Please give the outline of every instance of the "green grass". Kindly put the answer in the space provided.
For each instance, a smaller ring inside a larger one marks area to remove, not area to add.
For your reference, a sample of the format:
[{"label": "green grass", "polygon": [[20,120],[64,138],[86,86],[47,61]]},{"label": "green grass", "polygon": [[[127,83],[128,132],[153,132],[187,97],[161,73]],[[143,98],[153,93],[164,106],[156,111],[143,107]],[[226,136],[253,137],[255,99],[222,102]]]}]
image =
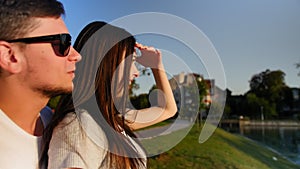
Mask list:
[{"label": "green grass", "polygon": [[[255,142],[245,138],[244,137],[231,134],[221,129],[217,129],[214,133],[204,144],[199,144],[198,139],[201,129],[195,125],[189,132],[189,134],[177,145],[165,153],[148,158],[148,169],[159,169],[163,168],[174,169],[237,169],[300,169],[300,167],[290,162],[278,154],[266,148]],[[168,142],[174,138],[178,138],[185,130],[180,130],[182,131],[174,132],[167,136],[162,136],[142,141],[143,145],[148,150],[152,148],[159,149],[159,146],[163,147],[167,141]],[[276,156],[277,160],[272,159]],[[154,154],[156,152],[150,152]]]}]

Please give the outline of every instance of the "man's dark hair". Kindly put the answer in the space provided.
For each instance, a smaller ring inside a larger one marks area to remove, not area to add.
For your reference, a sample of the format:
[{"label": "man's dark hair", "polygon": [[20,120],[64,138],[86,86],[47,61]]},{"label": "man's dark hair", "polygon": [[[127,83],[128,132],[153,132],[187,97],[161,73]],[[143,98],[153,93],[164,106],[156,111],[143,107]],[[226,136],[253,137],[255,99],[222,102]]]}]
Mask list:
[{"label": "man's dark hair", "polygon": [[23,37],[37,25],[34,21],[34,18],[44,18],[49,17],[58,18],[66,13],[62,4],[62,3],[56,0],[0,0],[0,40],[8,40]]}]

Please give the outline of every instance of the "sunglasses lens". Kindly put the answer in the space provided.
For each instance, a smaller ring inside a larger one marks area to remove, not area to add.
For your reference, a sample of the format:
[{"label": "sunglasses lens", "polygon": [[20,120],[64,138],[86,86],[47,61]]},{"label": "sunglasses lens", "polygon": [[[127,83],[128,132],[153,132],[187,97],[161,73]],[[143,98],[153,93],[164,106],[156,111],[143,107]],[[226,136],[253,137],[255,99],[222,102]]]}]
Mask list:
[{"label": "sunglasses lens", "polygon": [[60,49],[60,54],[63,56],[67,56],[68,55],[70,50],[70,45],[72,44],[60,44],[60,48],[59,51]]},{"label": "sunglasses lens", "polygon": [[52,46],[54,50],[55,54],[61,57],[64,57],[68,55],[70,50],[71,42],[71,36],[68,34],[62,34],[60,37],[60,38],[57,43],[55,42],[52,43]]}]

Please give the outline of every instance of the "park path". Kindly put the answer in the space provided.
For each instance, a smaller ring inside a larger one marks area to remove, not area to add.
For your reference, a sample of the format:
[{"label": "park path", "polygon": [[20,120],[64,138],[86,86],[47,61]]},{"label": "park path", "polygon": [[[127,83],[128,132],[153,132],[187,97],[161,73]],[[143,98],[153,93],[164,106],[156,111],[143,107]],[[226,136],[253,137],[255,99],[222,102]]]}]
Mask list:
[{"label": "park path", "polygon": [[136,134],[138,138],[145,139],[156,137],[158,136],[170,134],[172,132],[185,128],[189,127],[194,124],[193,123],[186,120],[177,120],[172,123],[162,126],[155,127],[143,130],[136,131],[135,134]]}]

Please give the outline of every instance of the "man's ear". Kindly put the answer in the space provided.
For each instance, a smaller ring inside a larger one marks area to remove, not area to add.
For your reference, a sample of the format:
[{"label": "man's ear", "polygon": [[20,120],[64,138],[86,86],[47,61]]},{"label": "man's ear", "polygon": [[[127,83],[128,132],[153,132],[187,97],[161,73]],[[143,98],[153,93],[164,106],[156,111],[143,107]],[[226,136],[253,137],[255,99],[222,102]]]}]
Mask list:
[{"label": "man's ear", "polygon": [[11,73],[16,74],[14,73],[19,73],[21,70],[21,65],[19,60],[15,55],[14,49],[12,45],[9,43],[4,41],[0,41],[0,67],[4,70]]}]

